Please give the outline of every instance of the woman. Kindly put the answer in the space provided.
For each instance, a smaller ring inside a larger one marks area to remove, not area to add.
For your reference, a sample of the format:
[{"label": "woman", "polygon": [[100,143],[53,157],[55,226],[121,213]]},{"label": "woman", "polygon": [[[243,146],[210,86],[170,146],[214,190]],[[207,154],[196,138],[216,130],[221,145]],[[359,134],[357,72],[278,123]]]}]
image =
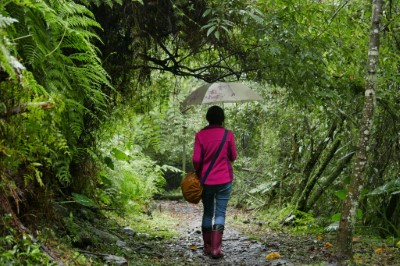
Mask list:
[{"label": "woman", "polygon": [[[236,160],[237,152],[233,132],[227,131],[226,139],[219,154],[206,178],[202,198],[203,205],[202,232],[204,244],[204,254],[209,255],[213,258],[219,258],[224,256],[221,252],[222,240],[222,236],[224,229],[227,204],[231,194],[233,177],[232,162]],[[208,109],[206,116],[209,125],[196,133],[194,145],[193,159],[193,165],[202,180],[209,166],[223,139],[225,131],[223,124],[225,118],[223,109],[217,106],[213,106]]]}]

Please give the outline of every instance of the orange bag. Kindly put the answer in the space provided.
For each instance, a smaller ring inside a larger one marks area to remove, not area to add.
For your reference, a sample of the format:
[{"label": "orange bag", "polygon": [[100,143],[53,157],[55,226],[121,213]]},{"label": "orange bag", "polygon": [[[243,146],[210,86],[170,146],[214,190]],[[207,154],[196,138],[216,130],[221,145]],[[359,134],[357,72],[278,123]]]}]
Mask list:
[{"label": "orange bag", "polygon": [[185,200],[191,203],[198,204],[201,199],[203,191],[203,187],[201,186],[199,178],[195,172],[188,172],[181,182],[181,188],[183,196]]}]

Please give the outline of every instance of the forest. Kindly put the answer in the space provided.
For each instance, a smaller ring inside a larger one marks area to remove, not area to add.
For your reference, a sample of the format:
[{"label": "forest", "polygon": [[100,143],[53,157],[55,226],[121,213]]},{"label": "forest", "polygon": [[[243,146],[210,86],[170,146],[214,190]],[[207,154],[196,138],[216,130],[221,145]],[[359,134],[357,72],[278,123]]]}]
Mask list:
[{"label": "forest", "polygon": [[[234,133],[239,157],[234,165],[234,186],[230,207],[252,214],[257,220],[274,228],[305,233],[328,232],[332,235],[333,254],[340,265],[400,265],[400,73],[400,2],[396,0],[250,0],[1,0],[0,5],[0,265],[104,265],[79,252],[87,239],[78,220],[80,212],[97,213],[106,220],[130,219],[133,227],[139,216],[155,211],[157,199],[165,198],[182,200],[180,183],[186,172],[193,169],[192,160],[194,134],[206,125],[205,112],[210,105],[198,105],[182,110],[182,102],[190,93],[203,84],[223,81],[244,83],[263,97],[262,101],[220,104],[226,113],[225,127]],[[386,245],[373,256],[384,254],[398,258],[385,262],[361,263],[354,250],[355,240],[360,235],[368,244],[378,240]]]}]

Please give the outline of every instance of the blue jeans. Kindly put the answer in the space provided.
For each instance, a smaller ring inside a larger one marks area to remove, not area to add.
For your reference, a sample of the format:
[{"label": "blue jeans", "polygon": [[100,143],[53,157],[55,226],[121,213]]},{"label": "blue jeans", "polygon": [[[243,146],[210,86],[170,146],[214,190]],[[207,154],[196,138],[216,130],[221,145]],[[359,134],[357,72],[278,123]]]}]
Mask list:
[{"label": "blue jeans", "polygon": [[204,211],[203,209],[202,228],[212,228],[212,221],[214,217],[214,224],[224,225],[225,221],[226,211],[229,198],[230,200],[230,196],[232,189],[232,182],[220,185],[204,185],[204,188],[202,198],[203,205]]}]

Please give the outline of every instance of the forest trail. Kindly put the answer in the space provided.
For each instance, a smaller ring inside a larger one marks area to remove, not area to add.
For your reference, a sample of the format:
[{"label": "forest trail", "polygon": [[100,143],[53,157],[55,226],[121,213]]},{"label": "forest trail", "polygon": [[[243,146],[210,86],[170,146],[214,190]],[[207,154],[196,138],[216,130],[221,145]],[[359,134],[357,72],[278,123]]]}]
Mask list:
[{"label": "forest trail", "polygon": [[[254,218],[254,214],[228,206],[222,249],[226,257],[219,259],[212,259],[207,256],[203,255],[203,243],[201,231],[202,204],[195,205],[179,200],[154,200],[144,214],[123,217],[110,213],[106,215],[93,209],[80,207],[74,210],[74,226],[75,230],[74,243],[75,251],[86,255],[81,264],[76,264],[77,257],[66,249],[55,246],[48,246],[49,255],[53,254],[58,265],[90,265],[185,266],[209,266],[213,265],[236,266],[327,266],[341,265],[336,262],[335,249],[336,232],[327,232],[311,233],[299,224],[291,227],[285,226],[278,226]],[[400,266],[400,249],[391,242],[359,235],[355,235],[353,239],[354,261],[346,265]],[[62,258],[67,258],[65,264],[61,263]]]},{"label": "forest trail", "polygon": [[[175,230],[182,234],[177,240],[175,244],[170,244],[176,256],[185,258],[186,265],[266,265],[265,255],[266,251],[264,246],[260,243],[250,239],[242,234],[228,222],[227,222],[223,237],[223,248],[224,258],[216,260],[203,255],[203,244],[201,232],[201,224],[202,204],[197,205],[181,202],[171,202],[163,201],[157,203],[161,212],[166,212],[171,217],[175,217],[177,222]],[[275,264],[273,265],[292,265],[291,264]]]},{"label": "forest trail", "polygon": [[[201,230],[201,226],[202,204],[196,205],[184,202],[176,201],[156,201],[157,207],[153,212],[153,216],[161,215],[173,218],[175,228],[170,228],[180,233],[180,236],[175,238],[171,242],[167,244],[166,251],[171,254],[171,265],[235,265],[239,266],[244,265],[282,266],[301,265],[336,265],[333,261],[333,257],[328,247],[324,246],[324,242],[314,239],[314,235],[309,237],[305,236],[298,237],[290,236],[283,232],[274,232],[263,225],[247,218],[244,214],[239,211],[228,208],[226,227],[223,237],[223,245],[222,250],[225,255],[224,258],[216,260],[203,255],[202,251],[203,245]],[[280,253],[280,259],[267,260],[266,256],[274,252]],[[257,235],[262,241],[251,239],[243,232],[250,232]]]}]

